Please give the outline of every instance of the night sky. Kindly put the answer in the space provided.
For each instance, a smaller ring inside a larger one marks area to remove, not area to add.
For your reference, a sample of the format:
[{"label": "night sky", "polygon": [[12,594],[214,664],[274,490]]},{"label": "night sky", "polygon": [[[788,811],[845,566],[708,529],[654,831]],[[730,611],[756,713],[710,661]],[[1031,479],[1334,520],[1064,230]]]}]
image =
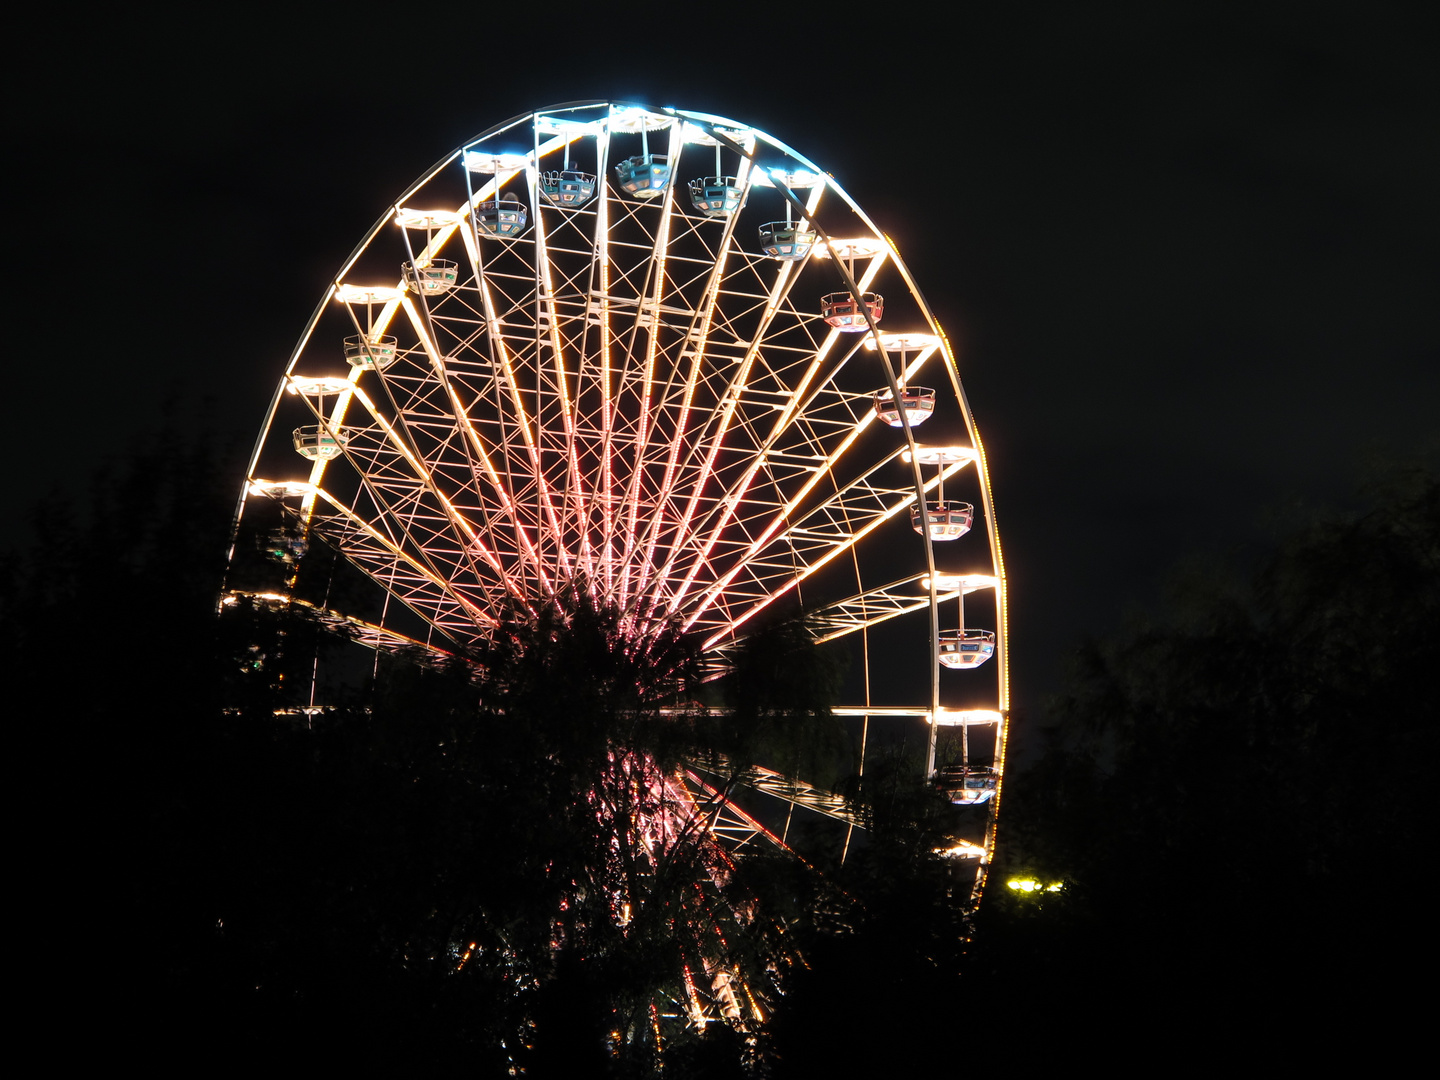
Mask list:
[{"label": "night sky", "polygon": [[1436,68],[1415,5],[1360,4],[1144,5],[960,5],[940,21],[893,2],[843,20],[836,5],[803,8],[663,5],[627,17],[623,5],[329,7],[334,21],[237,13],[223,32],[200,32],[190,21],[54,22],[7,77],[12,170],[12,301],[5,455],[12,464],[1,540],[18,540],[26,508],[51,489],[82,497],[91,470],[161,423],[162,401],[178,400],[187,426],[247,448],[294,341],[339,263],[405,185],[462,141],[513,115],[562,101],[607,98],[710,112],[764,129],[830,171],[897,245],[960,354],[961,374],[989,451],[1012,591],[1012,685],[1022,714],[1057,686],[1063,654],[1083,635],[1113,632],[1132,607],[1154,605],[1172,568],[1193,556],[1246,558],[1311,507],[1352,505],[1369,456],[1436,454],[1440,390],[1436,321],[1440,120]]}]

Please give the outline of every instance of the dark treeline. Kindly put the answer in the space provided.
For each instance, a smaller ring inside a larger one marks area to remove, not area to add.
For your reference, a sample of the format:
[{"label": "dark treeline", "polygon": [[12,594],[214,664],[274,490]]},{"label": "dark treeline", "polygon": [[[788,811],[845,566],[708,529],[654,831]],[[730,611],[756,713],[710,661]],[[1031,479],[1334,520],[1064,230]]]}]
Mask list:
[{"label": "dark treeline", "polygon": [[[0,642],[12,697],[41,715],[40,773],[57,777],[38,804],[57,809],[32,835],[38,865],[60,865],[52,908],[78,943],[48,965],[104,1044],[203,1066],[282,1052],[335,1060],[456,1066],[478,1074],[649,1075],[653,1053],[614,1054],[616,1027],[642,1028],[648,993],[707,946],[676,931],[700,873],[676,846],[647,873],[612,861],[610,835],[595,827],[594,791],[628,814],[635,796],[610,748],[638,747],[661,768],[685,755],[720,749],[733,769],[762,757],[807,773],[845,771],[821,721],[834,673],[783,625],[752,655],[720,721],[658,708],[688,696],[696,659],[673,637],[642,663],[614,633],[613,612],[555,609],[576,632],[521,619],[482,656],[446,667],[388,656],[336,711],[283,716],[317,650],[349,648],[313,619],[259,607],[214,617],[228,534],[232,462],[162,438],[100,478],[83,513],[50,503],[37,511],[32,548],[6,556],[0,586]],[[1048,710],[1049,745],[1031,770],[1007,778],[998,867],[977,921],[961,910],[954,871],[932,854],[948,809],[898,770],[873,762],[863,807],[874,838],[844,862],[823,849],[810,867],[756,859],[723,885],[732,911],[754,899],[766,918],[722,928],[759,988],[784,965],[762,1044],[747,1045],[722,1024],[666,1048],[669,1075],[861,1075],[949,1060],[992,1039],[1052,1039],[1052,1053],[1116,1024],[1193,1034],[1218,1023],[1312,1025],[1317,1018],[1389,997],[1395,964],[1422,948],[1412,890],[1425,875],[1430,831],[1424,777],[1436,756],[1434,663],[1440,656],[1440,489],[1431,473],[1397,470],[1362,514],[1320,523],[1290,539],[1252,579],[1191,578],[1165,618],[1081,651],[1067,693]],[[628,873],[636,928],[620,936],[600,898],[605,873]],[[1011,876],[1062,886],[1027,894],[1005,887]],[[507,677],[475,681],[475,663]]]},{"label": "dark treeline", "polygon": [[1414,891],[1429,876],[1435,817],[1430,776],[1437,758],[1440,711],[1440,484],[1421,467],[1392,467],[1370,485],[1362,513],[1321,518],[1290,536],[1248,578],[1229,571],[1194,571],[1176,580],[1167,614],[1077,652],[1066,692],[1050,706],[1049,741],[1037,764],[1007,786],[998,876],[1064,884],[1056,893],[994,889],[983,910],[965,977],[990,984],[993,1010],[1009,1019],[1040,1014],[1071,1030],[1093,1031],[1107,1024],[1171,1033],[1250,1032],[1277,1058],[1321,1052],[1332,1037],[1352,1050],[1364,1024],[1398,1024],[1387,1047],[1412,1037],[1405,1027],[1420,1005],[1413,979],[1433,932]]},{"label": "dark treeline", "polygon": [[[953,986],[964,942],[966,877],[933,854],[949,808],[931,792],[876,770],[872,832],[887,841],[856,846],[841,867],[837,841],[815,850],[810,863],[755,856],[717,875],[706,849],[681,836],[647,863],[606,824],[653,814],[644,775],[688,758],[707,761],[724,789],[757,760],[810,775],[844,775],[849,750],[828,715],[839,674],[796,623],[775,623],[739,652],[726,689],[701,688],[692,643],[665,631],[645,637],[643,656],[618,629],[618,614],[571,599],[507,619],[505,631],[474,654],[440,666],[416,656],[381,654],[351,686],[329,687],[327,711],[306,711],[310,671],[356,648],[304,608],[241,602],[216,615],[229,538],[234,462],[167,436],[140,448],[99,476],[83,509],[52,501],[36,510],[30,547],[5,555],[0,582],[0,642],[11,692],[44,704],[41,760],[67,762],[66,795],[44,794],[65,811],[33,835],[38,858],[61,867],[53,912],[108,975],[84,1024],[101,1046],[205,1066],[287,1052],[332,1061],[450,1065],[481,1074],[651,1075],[656,1061],[647,1010],[657,991],[682,1001],[681,969],[699,972],[721,943],[769,1021],[751,1041],[716,1023],[701,1036],[668,1030],[664,1058],[670,1075],[808,1075],[811,1049],[879,985],[880,964],[857,970],[856,955],[882,957],[889,1000],[918,980]],[[264,528],[238,541],[242,564],[276,544]],[[611,896],[618,880],[633,903],[623,935],[615,923]],[[683,707],[705,694],[730,706],[721,716]],[[69,976],[51,965],[67,996]]]}]

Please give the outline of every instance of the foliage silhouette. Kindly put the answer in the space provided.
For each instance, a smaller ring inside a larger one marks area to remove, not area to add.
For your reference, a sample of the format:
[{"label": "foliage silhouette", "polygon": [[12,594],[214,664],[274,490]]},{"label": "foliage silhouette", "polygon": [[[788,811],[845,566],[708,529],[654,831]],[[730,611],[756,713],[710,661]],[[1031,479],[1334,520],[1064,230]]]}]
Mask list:
[{"label": "foliage silhouette", "polygon": [[[633,826],[666,801],[658,778],[692,759],[724,764],[723,790],[757,761],[808,776],[845,771],[845,750],[829,713],[837,674],[797,625],[764,626],[740,652],[726,710],[705,711],[693,645],[667,625],[638,631],[626,615],[591,601],[583,582],[554,602],[510,611],[503,629],[474,653],[439,665],[419,656],[380,655],[357,669],[374,677],[349,700],[330,687],[323,710],[306,709],[317,655],[356,649],[314,606],[343,584],[340,567],[317,576],[263,558],[251,564],[260,591],[291,589],[308,603],[240,600],[214,618],[231,514],[226,464],[208,448],[159,439],[100,481],[86,515],[47,505],[31,550],[6,557],[0,585],[0,642],[12,685],[43,689],[59,744],[82,738],[95,761],[86,804],[92,808],[65,925],[115,925],[106,956],[127,987],[99,1025],[113,1051],[267,1059],[282,1051],[340,1061],[462,1067],[487,1075],[585,1070],[598,1075],[652,1075],[656,1066],[652,1004],[668,1001],[684,1017],[684,968],[702,997],[723,998],[722,970],[748,986],[768,1022],[667,1028],[664,1051],[668,1075],[757,1076],[775,1068],[768,1023],[808,997],[775,989],[838,973],[812,1000],[824,1000],[858,945],[899,960],[932,947],[934,938],[899,931],[920,909],[902,902],[917,846],[855,850],[828,882],[794,859],[756,857],[731,866],[678,819],[669,837],[641,836]],[[941,873],[927,895],[942,904],[950,885]]]},{"label": "foliage silhouette", "polygon": [[1100,1008],[1171,1025],[1188,1008],[1257,1024],[1256,1004],[1283,993],[1309,1024],[1356,1005],[1335,994],[1336,968],[1366,979],[1366,1008],[1391,998],[1397,987],[1386,980],[1420,931],[1415,922],[1375,902],[1369,879],[1409,865],[1425,846],[1430,809],[1425,775],[1438,750],[1435,720],[1440,711],[1432,667],[1440,651],[1440,484],[1424,470],[1405,470],[1374,492],[1375,508],[1352,518],[1321,521],[1288,540],[1249,582],[1192,575],[1180,583],[1171,622],[1142,625],[1116,640],[1081,650],[1067,693],[1055,704],[1051,746],[1037,765],[1008,787],[999,874],[1065,882],[1061,893],[1033,896],[991,887],[969,969],[993,985],[995,1008],[1042,1009],[1086,1025]]},{"label": "foliage silhouette", "polygon": [[[704,820],[670,777],[720,729],[691,704],[699,692],[700,666],[692,643],[668,624],[644,630],[577,584],[551,601],[515,606],[476,651],[438,668],[418,657],[384,657],[367,704],[277,726],[262,709],[240,709],[227,717],[237,787],[266,776],[264,806],[229,818],[223,843],[236,870],[217,890],[230,901],[224,920],[229,966],[244,975],[235,988],[272,986],[274,998],[300,1000],[366,1045],[374,1045],[377,1000],[448,1001],[460,1012],[448,1042],[536,1076],[581,1066],[608,1075],[649,1075],[663,1041],[666,1060],[713,1072],[757,1067],[765,1050],[762,1017],[777,1003],[777,981],[805,939],[816,885],[813,872],[758,858],[738,867],[706,835]],[[734,1036],[691,1030],[690,1003],[706,999],[732,1020]],[[424,1029],[407,1006],[397,1005],[393,1020],[408,1032]],[[756,708],[769,716],[780,712],[761,695]],[[365,1008],[353,1004],[358,987],[364,987]]]}]

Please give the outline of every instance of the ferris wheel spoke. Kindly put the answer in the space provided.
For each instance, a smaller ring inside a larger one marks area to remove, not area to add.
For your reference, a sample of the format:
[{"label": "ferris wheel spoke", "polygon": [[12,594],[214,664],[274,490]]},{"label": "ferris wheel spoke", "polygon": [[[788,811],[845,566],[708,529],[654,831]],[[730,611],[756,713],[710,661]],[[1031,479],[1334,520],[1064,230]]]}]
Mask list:
[{"label": "ferris wheel spoke", "polygon": [[[480,280],[480,296],[487,324],[490,328],[489,343],[491,357],[497,368],[497,396],[505,396],[513,413],[513,428],[521,437],[532,482],[535,486],[541,518],[549,544],[539,549],[542,554],[551,547],[560,578],[568,578],[571,573],[570,557],[564,541],[564,535],[541,458],[537,435],[537,426],[524,401],[515,362],[506,339],[505,327],[499,315],[490,283],[482,276]],[[467,235],[467,244],[473,245],[472,255],[477,269],[481,266],[478,240]],[[542,572],[541,581],[547,581]]]},{"label": "ferris wheel spoke", "polygon": [[[776,506],[768,525],[760,529],[748,547],[747,556],[752,555],[775,536],[823,479],[835,475],[837,465],[876,418],[871,408],[854,409],[857,395],[837,394],[822,386],[816,391],[817,397],[826,397],[829,401],[815,402],[805,422],[790,429],[776,430],[763,442],[734,487],[729,490],[717,509],[718,524],[707,523],[698,533],[710,537],[709,545],[701,550],[701,560],[708,560],[725,527],[729,525],[742,501],[750,492],[750,485],[762,468],[789,466],[804,479],[789,497],[777,504],[768,504],[764,499],[754,499],[757,508]],[[795,460],[786,462],[791,455],[776,445],[781,435],[796,430],[810,435],[808,448],[803,444]],[[738,564],[705,591],[694,612],[698,616],[713,600],[715,595],[729,584],[740,570]],[[904,378],[913,377],[933,350],[920,352],[904,369]],[[816,445],[834,447],[821,460],[807,452]],[[829,424],[832,438],[816,430],[821,424]],[[832,417],[827,414],[836,409],[839,415]]]},{"label": "ferris wheel spoke", "polygon": [[[811,609],[807,616],[817,630],[816,643],[824,643],[880,624],[897,617],[927,608],[930,602],[927,575],[919,572],[878,587]],[[974,591],[995,587],[998,580],[994,575],[966,574],[962,575],[942,575],[937,585],[937,599],[942,604]]]},{"label": "ferris wheel spoke", "polygon": [[[705,493],[716,476],[716,467],[720,453],[759,442],[750,433],[751,426],[740,407],[748,395],[746,377],[751,371],[742,358],[729,379],[712,377],[704,381],[700,357],[709,353],[709,317],[719,295],[719,273],[724,267],[717,258],[716,288],[708,291],[705,305],[706,321],[693,350],[692,378],[686,387],[685,412],[677,425],[666,466],[666,487],[664,493],[667,502],[678,489],[684,501],[677,509],[666,561],[656,574],[659,579],[667,580],[686,549],[685,540],[691,533],[692,522],[706,499]],[[706,385],[715,402],[722,403],[722,408],[701,411],[707,420],[718,418],[718,430],[710,430],[708,422],[691,433],[686,430],[689,411],[697,386]],[[725,437],[738,415],[740,439],[727,441]],[[779,400],[768,400],[766,405],[788,407],[789,393],[778,393]],[[823,363],[828,341],[817,355],[816,363]],[[689,452],[682,458],[679,453],[682,443],[688,444]],[[746,355],[755,354],[751,346],[745,346]],[[683,482],[677,485],[676,476],[684,477]],[[671,607],[680,597],[674,595]],[[658,539],[659,523],[657,518],[656,535]]]},{"label": "ferris wheel spoke", "polygon": [[[670,439],[657,441],[664,454],[661,479],[656,501],[658,509],[646,530],[640,592],[648,592],[651,579],[662,585],[667,582],[679,538],[684,536],[696,503],[694,498],[689,499],[677,518],[668,525],[665,510],[674,495],[683,449],[694,437],[689,425],[697,391],[704,384],[703,375],[716,304],[725,276],[737,215],[731,215],[724,222],[692,317],[677,348],[673,370],[686,369],[686,376],[674,407]],[[671,536],[671,558],[655,572],[656,552],[663,533],[668,530]],[[710,478],[703,468],[685,486],[695,494],[701,492]],[[651,593],[645,609],[648,618],[664,598],[658,590]],[[738,178],[743,200],[748,187],[748,165],[746,161]],[[699,222],[692,222],[691,235],[700,236]]]},{"label": "ferris wheel spoke", "polygon": [[[538,346],[524,321],[515,321],[513,334],[510,321],[526,310],[527,293],[537,289],[538,267],[530,265],[524,276],[494,272],[488,268],[479,236],[481,211],[488,199],[500,207],[499,194],[506,170],[513,175],[532,162],[508,161],[467,150],[465,156],[467,185],[476,173],[492,170],[491,178],[472,191],[465,205],[471,228],[459,230],[474,276],[477,306],[474,310],[481,320],[493,377],[486,380],[494,393],[499,419],[499,435],[492,445],[501,449],[505,475],[502,481],[494,470],[498,489],[514,493],[517,489],[509,451],[504,449],[512,445],[510,435],[518,432],[526,451],[524,464],[539,495],[540,518],[529,522],[516,513],[512,523],[520,546],[525,550],[531,572],[542,590],[549,591],[552,584],[539,538],[550,536],[562,576],[569,576],[569,560],[560,519],[556,512],[538,446],[541,403],[537,400],[533,418],[525,407],[512,347]],[[517,298],[507,294],[503,309],[495,300],[496,291],[509,279],[522,284]],[[519,259],[519,246],[507,243],[504,254]],[[564,139],[555,139],[550,145],[561,145]],[[506,416],[507,397],[512,411]]]},{"label": "ferris wheel spoke", "polygon": [[[427,642],[398,632],[393,629],[343,612],[313,604],[301,598],[275,593],[263,593],[240,589],[230,589],[222,603],[222,608],[232,603],[232,599],[247,598],[260,603],[277,603],[309,610],[324,624],[337,628],[355,642],[373,650],[397,651],[413,649],[439,656],[451,656],[451,652],[438,646],[432,641]],[[460,640],[445,634],[454,646],[460,644]]]},{"label": "ferris wheel spoke", "polygon": [[[487,361],[477,363],[453,356],[444,356],[433,366],[430,376],[442,387],[452,413],[456,430],[462,433],[463,461],[458,463],[474,480],[473,485],[468,478],[456,479],[459,486],[478,488],[482,479],[495,505],[494,511],[480,503],[480,514],[492,544],[498,548],[504,522],[504,531],[513,535],[519,561],[526,575],[549,591],[548,569],[532,534],[539,525],[521,512],[516,485],[508,465],[507,434],[514,426],[502,413],[493,421],[476,418],[474,406],[495,389],[494,366]],[[431,468],[442,471],[446,468],[446,461],[436,460]],[[493,436],[487,436],[481,429],[482,425],[494,427]]]},{"label": "ferris wheel spoke", "polygon": [[[514,556],[535,580],[546,583],[546,569],[510,489],[494,466],[492,454],[464,404],[446,359],[432,353],[432,367],[425,381],[439,387],[445,408],[435,415],[420,415],[412,409],[407,413],[412,430],[432,424],[440,430],[431,452],[421,455],[432,479],[448,479],[450,493],[469,492],[473,508],[457,510],[465,521],[477,517],[488,544],[480,544],[471,528],[458,530],[465,544],[497,551],[503,534],[497,520],[506,520],[518,546]],[[512,595],[522,595],[516,581],[503,565],[491,561]],[[488,482],[488,488],[482,488],[482,479]]]},{"label": "ferris wheel spoke", "polygon": [[[758,766],[752,766],[745,771],[745,781],[748,788],[795,805],[804,807],[830,818],[851,824],[858,824],[855,814],[844,799],[827,790],[819,788],[795,777],[789,777],[775,770]],[[712,777],[712,784],[716,774],[707,769],[701,769],[699,773]]]},{"label": "ferris wheel spoke", "polygon": [[595,357],[588,369],[582,357],[579,367],[581,389],[577,390],[577,403],[591,395],[599,399],[586,413],[584,441],[590,452],[589,464],[599,472],[581,525],[588,535],[593,523],[600,529],[597,560],[605,591],[612,594],[617,587],[617,506],[622,501],[616,485],[624,482],[616,473],[617,419],[621,443],[625,438],[625,419],[617,409],[623,392],[616,366],[619,344],[617,329],[618,298],[612,296],[614,265],[610,241],[612,211],[617,203],[608,184],[608,128],[598,136],[598,194],[594,201],[590,258],[583,274],[584,288],[577,300],[580,324],[575,335],[583,355]]},{"label": "ferris wheel spoke", "polygon": [[[660,219],[653,233],[653,246],[644,264],[645,271],[636,308],[636,320],[630,331],[632,356],[638,352],[644,355],[639,364],[638,417],[631,475],[626,492],[625,546],[622,550],[619,592],[622,606],[627,606],[638,590],[643,569],[637,562],[642,534],[638,521],[642,497],[652,501],[658,510],[659,498],[644,467],[644,449],[648,444],[651,427],[655,422],[654,407],[655,376],[662,326],[662,304],[665,297],[666,268],[674,206],[672,183],[660,197]],[[673,123],[670,127],[670,158],[677,156],[681,127]]]},{"label": "ferris wheel spoke", "polygon": [[561,529],[566,539],[574,537],[578,562],[586,575],[593,577],[595,568],[589,530],[586,525],[588,498],[580,465],[576,426],[576,414],[581,388],[579,363],[573,374],[567,366],[570,344],[564,337],[564,321],[557,302],[556,284],[546,228],[547,217],[563,215],[561,211],[544,208],[539,194],[538,158],[527,174],[535,224],[533,240],[535,253],[536,291],[534,308],[536,365],[541,366],[542,341],[549,348],[556,396],[555,410],[563,439],[565,481],[562,499],[568,523]]},{"label": "ferris wheel spoke", "polygon": [[793,854],[781,839],[738,805],[728,794],[729,785],[725,778],[691,769],[684,774],[687,785],[697,803],[706,811],[707,825],[710,834],[723,842],[726,850],[733,856],[740,854],[747,848],[764,846],[771,849]]},{"label": "ferris wheel spoke", "polygon": [[417,547],[402,527],[396,535],[388,535],[371,522],[374,515],[361,514],[325,490],[306,484],[257,480],[250,483],[250,489],[281,501],[293,495],[310,495],[330,508],[333,514],[315,521],[315,528],[343,554],[358,565],[371,568],[379,582],[426,621],[449,633],[473,631],[475,627],[493,626],[496,622],[484,605],[459,593],[454,581],[434,566]]},{"label": "ferris wheel spoke", "polygon": [[[435,472],[407,440],[402,440],[396,428],[388,422],[365,391],[357,386],[353,391],[354,398],[362,405],[378,434],[369,447],[370,467],[360,473],[380,512],[402,521],[402,516],[381,493],[385,482],[404,491],[423,490],[431,497],[448,525],[448,533],[479,581],[487,580],[474,561],[477,557],[494,573],[503,592],[520,598],[523,593],[495,552],[475,528],[470,519],[437,484]],[[346,445],[346,453],[359,454],[364,446],[355,439]]]},{"label": "ferris wheel spoke", "polygon": [[[483,601],[486,609],[492,609],[504,594],[496,594],[485,577],[476,574],[474,561],[463,548],[453,543],[445,517],[426,500],[424,488],[402,482],[377,480],[361,492],[366,498],[347,505],[323,489],[317,494],[342,511],[343,524],[353,528],[359,520],[385,526],[384,533],[388,539],[387,550],[394,548],[417,568],[424,568],[424,577],[448,583],[459,600],[465,591],[476,593],[475,600],[464,599],[465,604]],[[323,532],[334,525],[321,519],[315,525]],[[380,530],[362,533],[371,540]]]},{"label": "ferris wheel spoke", "polygon": [[[816,350],[803,350],[808,358],[804,373],[797,380],[775,379],[776,385],[787,388],[778,392],[781,400],[769,402],[783,414],[774,423],[768,436],[751,435],[750,441],[754,448],[748,466],[716,505],[716,519],[696,530],[696,534],[709,537],[709,545],[699,549],[694,563],[673,601],[678,604],[695,580],[696,570],[709,560],[711,547],[725,531],[741,501],[749,496],[755,476],[779,458],[773,456],[782,437],[796,428],[797,404],[802,401],[813,401],[813,395],[824,388],[824,384],[813,390],[816,374],[822,370],[838,335],[832,332]],[[727,401],[738,407],[747,390],[753,397],[756,382],[749,361],[759,353],[758,338],[748,352],[736,379],[736,387]],[[830,466],[870,422],[870,414],[866,412],[834,424],[843,440],[838,451],[830,455]],[[715,456],[723,446],[725,431],[736,415],[734,407],[722,413],[720,429],[711,445],[711,455],[707,465],[713,467]],[[801,425],[809,436],[809,450],[833,440],[816,437],[814,421]],[[799,495],[802,499],[825,473],[812,470],[811,478]],[[771,303],[766,328],[773,319],[778,305]],[[796,500],[792,500],[779,517],[789,512]],[[876,260],[872,270],[878,270],[880,260]],[[747,418],[742,418],[742,427],[748,427]],[[812,212],[819,193],[810,204]],[[832,369],[826,377],[834,377]]]},{"label": "ferris wheel spoke", "polygon": [[[761,342],[768,327],[780,311],[782,303],[794,281],[794,264],[785,261],[781,266],[768,295],[755,335],[746,346],[717,411],[715,426],[709,437],[709,451],[684,516],[687,521],[693,517],[696,501],[713,471],[721,451],[726,448],[726,437],[738,414],[759,355]],[[728,517],[749,485],[749,481],[761,465],[762,458],[757,454],[738,487],[720,502],[721,511],[720,518],[709,531],[709,541],[701,546],[689,570],[671,595],[670,610],[675,611],[695,581],[712,545],[728,524]]]},{"label": "ferris wheel spoke", "polygon": [[[910,508],[917,501],[914,487],[882,483],[878,474],[905,453],[899,449],[839,490],[781,531],[774,524],[789,515],[777,515],[745,549],[728,572],[708,590],[707,597],[718,597],[723,590],[727,592],[726,617],[720,629],[708,634],[707,647],[733,633],[735,629],[857,544],[878,527]],[[947,466],[924,484],[926,494],[958,473],[972,459],[968,457]],[[711,606],[696,604],[696,621]],[[736,601],[748,597],[751,602],[737,605]]]}]

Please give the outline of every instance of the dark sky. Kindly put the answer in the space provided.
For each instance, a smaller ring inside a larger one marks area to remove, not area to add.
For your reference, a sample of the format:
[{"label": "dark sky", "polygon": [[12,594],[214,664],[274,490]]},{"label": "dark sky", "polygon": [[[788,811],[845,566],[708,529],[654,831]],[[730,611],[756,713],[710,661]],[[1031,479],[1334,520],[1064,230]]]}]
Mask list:
[{"label": "dark sky", "polygon": [[1082,634],[1112,631],[1130,606],[1152,603],[1168,570],[1187,556],[1252,551],[1295,506],[1351,502],[1367,455],[1436,452],[1440,389],[1436,340],[1440,95],[1417,4],[1252,4],[962,5],[938,20],[903,2],[842,20],[837,7],[662,5],[627,16],[622,5],[326,7],[332,16],[243,13],[218,32],[181,20],[55,21],[6,77],[12,171],[12,329],[5,454],[13,464],[2,539],[13,543],[27,507],[52,487],[81,496],[90,469],[159,424],[162,400],[178,393],[194,424],[223,442],[250,440],[297,335],[339,263],[404,185],[463,140],[514,114],[572,99],[613,98],[712,112],[765,129],[829,170],[896,243],[959,350],[962,376],[988,446],[1012,585],[1014,687],[1022,711],[1055,686],[1060,655]]}]

